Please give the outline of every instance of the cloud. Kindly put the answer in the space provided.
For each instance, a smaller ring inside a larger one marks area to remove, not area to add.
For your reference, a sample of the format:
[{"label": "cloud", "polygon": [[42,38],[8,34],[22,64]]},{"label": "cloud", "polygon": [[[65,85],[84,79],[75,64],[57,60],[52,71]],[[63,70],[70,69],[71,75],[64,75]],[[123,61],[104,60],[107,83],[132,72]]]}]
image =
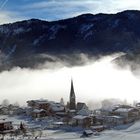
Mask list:
[{"label": "cloud", "polygon": [[[73,0],[69,1],[63,0],[60,0],[56,1],[48,1],[34,2],[35,3],[25,5],[23,9],[25,9],[29,11],[29,12],[33,12],[33,10],[36,14],[36,15],[40,15],[40,17],[48,20],[54,20],[76,16],[80,14],[87,13],[96,13],[103,12],[101,11],[105,8],[100,8],[105,4],[101,1],[91,0],[85,0],[87,1],[81,0],[76,0],[78,1]],[[40,13],[44,14],[45,12],[46,14],[46,16],[42,16]],[[35,12],[39,10],[41,12],[37,14],[37,13]]]},{"label": "cloud", "polygon": [[0,10],[0,24],[10,23],[18,21],[24,19],[22,17],[18,16],[18,14],[10,11],[6,11]]},{"label": "cloud", "polygon": [[[10,1],[9,0],[7,4],[6,1],[3,3],[0,4],[4,6],[3,10],[4,9],[5,11],[9,11],[13,13],[16,13],[18,18],[16,20],[14,17],[10,16],[7,18],[6,19],[6,24],[9,20],[9,22],[12,22],[19,19],[24,19],[37,18],[41,19],[50,20],[48,21],[56,20],[73,17],[82,14],[87,13],[91,13],[95,14],[100,13],[115,13],[126,10],[140,10],[140,1],[138,0],[93,0],[48,0],[19,0],[21,1],[14,0]],[[5,2],[6,4],[6,6],[5,7]]]},{"label": "cloud", "polygon": [[0,13],[0,17],[1,21],[0,19],[0,24],[11,22],[16,21],[16,19],[11,18],[10,14],[11,15],[9,12],[2,12]]},{"label": "cloud", "polygon": [[87,13],[91,13],[95,14],[100,13],[116,13],[124,10],[131,9],[129,10],[135,9],[139,10],[140,8],[140,2],[137,0],[133,1],[129,0],[92,0],[73,0],[69,1],[65,0],[55,0],[45,1],[46,0],[38,2],[37,1],[32,3],[33,4],[27,4],[24,8],[29,10],[30,12],[33,11],[38,11],[38,10],[42,13],[46,13],[46,16],[42,16],[40,17],[49,20],[53,20],[58,19],[71,17],[76,16],[80,14]]}]

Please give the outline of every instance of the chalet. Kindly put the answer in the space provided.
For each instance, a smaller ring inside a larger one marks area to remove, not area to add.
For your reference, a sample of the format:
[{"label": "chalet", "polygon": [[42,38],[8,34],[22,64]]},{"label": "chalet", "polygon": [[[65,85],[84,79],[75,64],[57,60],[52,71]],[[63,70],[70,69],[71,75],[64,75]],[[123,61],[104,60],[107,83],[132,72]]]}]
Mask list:
[{"label": "chalet", "polygon": [[75,126],[86,128],[90,127],[91,125],[91,117],[87,116],[77,115],[73,117],[72,120],[72,125]]},{"label": "chalet", "polygon": [[13,126],[11,121],[8,121],[4,119],[2,120],[0,120],[0,133],[6,133],[14,131],[13,130]]}]

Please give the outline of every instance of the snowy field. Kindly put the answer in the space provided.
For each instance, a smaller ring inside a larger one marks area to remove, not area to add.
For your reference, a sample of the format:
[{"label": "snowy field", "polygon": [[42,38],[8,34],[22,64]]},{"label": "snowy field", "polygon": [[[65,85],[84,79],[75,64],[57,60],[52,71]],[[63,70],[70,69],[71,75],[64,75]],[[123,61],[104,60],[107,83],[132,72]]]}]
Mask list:
[{"label": "snowy field", "polygon": [[[102,132],[101,131],[99,136],[94,136],[94,135],[90,137],[86,138],[82,138],[81,135],[82,135],[82,131],[70,132],[62,130],[42,130],[42,137],[37,139],[44,140],[140,140],[140,121],[137,122],[133,124],[127,125],[129,126],[124,126],[120,128],[117,128],[113,130],[107,130]],[[34,127],[36,126],[36,124],[32,122],[30,124],[29,120],[25,119],[26,118],[12,117],[8,117],[8,119],[13,121],[13,123],[15,126],[19,124],[20,124],[21,121],[25,123],[27,126]],[[28,138],[23,138],[22,136],[18,136],[17,138],[14,137],[13,139],[6,137],[5,136],[5,140],[27,140]],[[6,116],[1,116],[1,118],[6,118]],[[41,126],[40,126],[41,129],[43,127]],[[32,137],[29,138],[32,140]],[[39,125],[37,126],[39,127]]]},{"label": "snowy field", "polygon": [[84,140],[140,140],[140,122],[136,122],[136,123],[132,125],[125,129],[115,130],[108,130],[101,132],[99,136],[94,136],[87,138],[80,138],[81,134],[77,133],[68,133],[58,132],[56,133],[54,132],[49,135],[48,138],[52,138],[56,140],[68,140],[66,139],[71,140],[69,139],[76,140],[81,140],[79,139]]}]

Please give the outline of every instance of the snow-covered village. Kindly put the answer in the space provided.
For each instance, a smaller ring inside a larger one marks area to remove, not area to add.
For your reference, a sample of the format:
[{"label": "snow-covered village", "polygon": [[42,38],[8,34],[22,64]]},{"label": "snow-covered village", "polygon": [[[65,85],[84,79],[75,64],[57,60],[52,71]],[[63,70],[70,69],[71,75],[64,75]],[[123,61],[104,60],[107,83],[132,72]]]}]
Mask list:
[{"label": "snow-covered village", "polygon": [[[119,139],[122,137],[128,137],[133,138],[133,130],[135,134],[136,133],[134,137],[139,137],[140,127],[140,103],[136,103],[135,105],[121,104],[111,104],[105,103],[100,109],[90,110],[87,105],[83,102],[76,102],[76,94],[74,88],[74,83],[72,79],[69,94],[69,100],[66,105],[61,97],[60,102],[50,101],[46,99],[29,100],[26,107],[21,107],[17,104],[8,104],[8,100],[4,100],[0,108],[0,136],[2,140],[31,140],[35,139],[44,140],[52,140],[73,139],[77,140],[82,139]],[[129,130],[131,132],[129,135]]]},{"label": "snow-covered village", "polygon": [[140,0],[0,0],[0,140],[140,140]]}]

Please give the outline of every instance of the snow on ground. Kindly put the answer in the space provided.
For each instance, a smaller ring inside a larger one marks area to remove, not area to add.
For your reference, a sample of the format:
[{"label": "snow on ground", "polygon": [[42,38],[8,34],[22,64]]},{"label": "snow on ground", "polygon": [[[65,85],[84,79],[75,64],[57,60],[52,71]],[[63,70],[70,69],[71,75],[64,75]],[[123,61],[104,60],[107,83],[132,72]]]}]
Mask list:
[{"label": "snow on ground", "polygon": [[[103,131],[102,133],[101,131],[99,136],[94,136],[94,135],[90,137],[86,138],[82,138],[81,135],[82,135],[82,131],[67,131],[56,129],[58,130],[53,130],[49,129],[45,130],[42,130],[42,137],[38,139],[43,140],[139,140],[140,138],[140,121],[130,124],[119,127],[116,127],[115,129]],[[16,125],[20,124],[21,121],[28,125],[29,126],[36,126],[35,122],[30,122],[30,119],[28,119],[24,117],[14,117],[0,116],[0,118],[9,118],[7,119],[13,121],[13,124]],[[19,140],[19,138],[23,140],[27,140],[29,138],[22,138],[18,137],[14,140]],[[38,121],[37,124],[38,126]],[[8,138],[6,139],[8,140]],[[30,140],[32,140],[31,138]]]}]

